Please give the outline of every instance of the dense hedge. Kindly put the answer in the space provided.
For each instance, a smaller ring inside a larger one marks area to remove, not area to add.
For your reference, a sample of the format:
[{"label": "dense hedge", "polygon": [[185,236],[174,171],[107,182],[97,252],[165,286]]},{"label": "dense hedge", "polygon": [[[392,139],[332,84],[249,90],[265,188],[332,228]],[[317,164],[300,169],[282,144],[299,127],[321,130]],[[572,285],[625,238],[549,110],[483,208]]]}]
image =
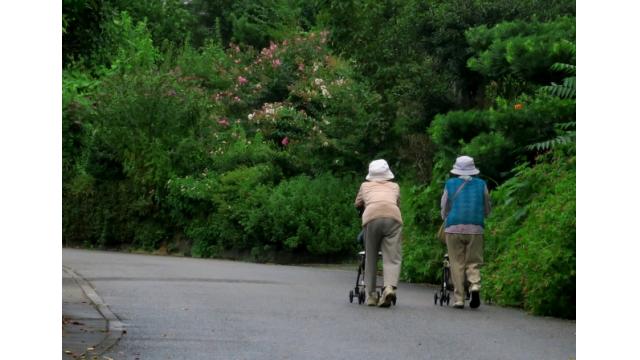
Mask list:
[{"label": "dense hedge", "polygon": [[556,153],[555,158],[540,163],[532,168],[522,167],[513,178],[501,185],[493,194],[495,210],[487,224],[486,246],[487,266],[485,270],[484,287],[489,298],[500,304],[523,307],[537,314],[575,318],[576,273],[576,159],[570,152],[566,155]]}]

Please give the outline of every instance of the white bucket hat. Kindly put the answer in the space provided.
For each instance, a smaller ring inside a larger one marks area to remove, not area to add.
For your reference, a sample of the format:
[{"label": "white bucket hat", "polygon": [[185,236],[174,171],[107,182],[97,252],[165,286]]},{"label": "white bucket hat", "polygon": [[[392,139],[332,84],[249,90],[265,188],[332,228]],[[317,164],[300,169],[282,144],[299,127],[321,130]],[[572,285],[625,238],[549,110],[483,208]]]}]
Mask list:
[{"label": "white bucket hat", "polygon": [[473,157],[465,156],[459,156],[456,160],[451,171],[451,173],[458,175],[476,175],[480,173],[479,168],[478,170],[475,166]]},{"label": "white bucket hat", "polygon": [[392,174],[387,163],[384,159],[373,160],[369,165],[369,171],[367,177],[366,175],[366,180],[373,181],[379,181],[390,180],[394,178],[393,172]]}]

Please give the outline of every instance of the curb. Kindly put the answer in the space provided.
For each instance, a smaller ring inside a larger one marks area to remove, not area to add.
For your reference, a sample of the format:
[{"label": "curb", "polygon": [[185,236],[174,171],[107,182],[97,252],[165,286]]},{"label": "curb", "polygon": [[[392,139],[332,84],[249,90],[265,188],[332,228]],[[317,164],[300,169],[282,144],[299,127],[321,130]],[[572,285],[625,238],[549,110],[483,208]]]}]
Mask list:
[{"label": "curb", "polygon": [[[68,266],[63,265],[63,271],[70,275],[93,304],[96,309],[100,313],[107,323],[107,330],[106,337],[98,344],[94,348],[91,352],[91,355],[101,355],[115,345],[126,332],[124,325],[116,315],[112,312],[108,306],[100,297],[89,282],[83,277]],[[87,351],[79,356],[87,355]]]}]

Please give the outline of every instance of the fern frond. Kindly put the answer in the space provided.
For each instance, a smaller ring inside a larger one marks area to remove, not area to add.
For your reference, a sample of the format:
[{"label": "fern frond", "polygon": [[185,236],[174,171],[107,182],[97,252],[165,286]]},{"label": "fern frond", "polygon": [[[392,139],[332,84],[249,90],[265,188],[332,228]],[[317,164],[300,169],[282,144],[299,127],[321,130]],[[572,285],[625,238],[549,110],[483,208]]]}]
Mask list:
[{"label": "fern frond", "polygon": [[574,76],[571,77],[568,77],[564,79],[563,80],[563,85],[569,87],[576,89],[576,77]]},{"label": "fern frond", "polygon": [[528,150],[546,151],[550,149],[554,148],[559,145],[567,144],[575,141],[576,137],[576,131],[572,131],[565,134],[549,140],[532,144],[525,147]]},{"label": "fern frond", "polygon": [[575,128],[576,126],[576,122],[574,121],[572,122],[570,122],[558,123],[554,125],[559,129],[563,130],[567,130],[569,128]]},{"label": "fern frond", "polygon": [[576,96],[576,92],[575,87],[573,87],[562,85],[552,84],[554,85],[544,86],[539,89],[546,93],[563,98],[573,98]]},{"label": "fern frond", "polygon": [[563,63],[555,63],[551,66],[551,70],[561,72],[572,75],[576,75],[576,65],[574,65]]}]

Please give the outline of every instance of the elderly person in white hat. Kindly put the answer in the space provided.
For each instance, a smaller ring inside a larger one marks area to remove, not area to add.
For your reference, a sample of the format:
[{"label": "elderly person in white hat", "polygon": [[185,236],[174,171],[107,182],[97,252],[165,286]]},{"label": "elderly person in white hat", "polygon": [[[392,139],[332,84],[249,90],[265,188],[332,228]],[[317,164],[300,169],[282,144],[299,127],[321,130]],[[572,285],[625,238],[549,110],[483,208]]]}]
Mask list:
[{"label": "elderly person in white hat", "polygon": [[[366,177],[367,181],[362,183],[355,199],[355,206],[358,208],[365,207],[362,216],[362,224],[365,235],[365,287],[367,294],[367,305],[372,306],[389,307],[395,301],[402,257],[401,253],[402,231],[403,223],[399,207],[400,191],[399,185],[391,181],[394,177],[385,159],[373,160],[369,165],[369,171]],[[382,294],[379,300],[376,291],[377,255],[381,248],[382,253],[384,286]]]},{"label": "elderly person in white hat", "polygon": [[446,182],[444,192],[441,199],[441,215],[445,223],[445,234],[447,249],[451,264],[451,275],[454,288],[454,308],[464,308],[464,297],[465,275],[468,282],[471,295],[470,308],[476,308],[480,306],[480,267],[483,263],[483,241],[484,219],[489,213],[491,209],[489,194],[485,181],[476,177],[480,172],[475,166],[473,158],[466,156],[460,156],[456,160],[451,173],[456,176],[452,177]]}]

